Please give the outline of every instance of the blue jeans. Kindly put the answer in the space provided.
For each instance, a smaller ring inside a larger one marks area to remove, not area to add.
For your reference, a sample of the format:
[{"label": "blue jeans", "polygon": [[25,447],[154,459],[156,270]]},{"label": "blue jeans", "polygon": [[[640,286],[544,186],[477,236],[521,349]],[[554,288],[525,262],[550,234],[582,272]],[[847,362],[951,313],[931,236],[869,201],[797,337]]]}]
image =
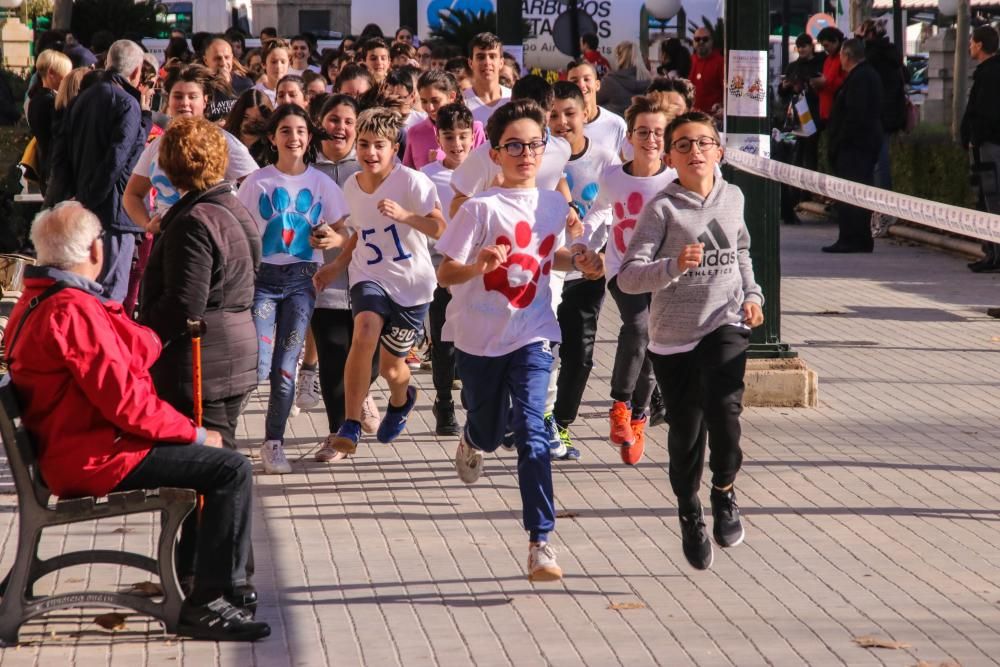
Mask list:
[{"label": "blue jeans", "polygon": [[105,289],[106,295],[112,300],[123,304],[128,293],[129,282],[136,245],[137,234],[106,229],[103,242],[104,248],[104,262],[100,276],[98,280]]},{"label": "blue jeans", "polygon": [[294,399],[297,361],[302,350],[316,298],[312,278],[318,268],[314,262],[299,262],[285,265],[262,264],[257,276],[252,313],[258,339],[258,383],[270,377],[270,393],[265,424],[265,440],[283,440],[284,430]]},{"label": "blue jeans", "polygon": [[874,185],[876,187],[888,190],[892,190],[892,179],[891,168],[890,147],[891,135],[885,134],[882,139],[882,143],[874,174]]},{"label": "blue jeans", "polygon": [[485,452],[494,452],[500,444],[508,423],[508,410],[511,405],[511,425],[517,447],[519,487],[522,499],[524,528],[529,531],[531,541],[546,541],[547,534],[555,528],[555,514],[550,452],[543,414],[553,359],[548,343],[535,342],[501,357],[487,357],[471,355],[456,349],[457,370],[463,386],[461,393],[463,405],[467,412],[464,432],[466,441],[474,447]]}]

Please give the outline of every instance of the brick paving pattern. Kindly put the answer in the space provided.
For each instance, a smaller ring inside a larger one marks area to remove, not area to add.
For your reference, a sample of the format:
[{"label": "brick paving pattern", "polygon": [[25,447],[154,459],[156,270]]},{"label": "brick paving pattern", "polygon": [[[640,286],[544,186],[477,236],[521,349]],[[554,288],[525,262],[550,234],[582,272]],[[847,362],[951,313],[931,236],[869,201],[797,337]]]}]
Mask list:
[{"label": "brick paving pattern", "polygon": [[[783,336],[820,375],[819,409],[748,409],[745,414],[745,465],[737,484],[748,532],[744,545],[717,553],[712,571],[698,574],[685,564],[665,469],[665,427],[652,428],[646,458],[635,468],[624,467],[606,440],[607,389],[617,332],[616,308],[608,298],[602,320],[595,368],[574,434],[585,458],[554,465],[559,518],[553,540],[566,576],[562,583],[531,585],[525,578],[527,537],[521,529],[514,455],[487,456],[484,477],[471,488],[460,483],[451,466],[456,442],[432,435],[430,374],[415,375],[424,392],[406,434],[392,447],[366,439],[355,458],[333,466],[311,462],[326,422],[320,408],[292,419],[287,441],[294,474],[256,477],[255,538],[262,618],[272,623],[274,636],[253,646],[181,641],[158,634],[158,626],[132,617],[114,636],[90,622],[99,611],[59,612],[22,628],[22,646],[0,651],[0,667],[19,665],[380,665],[836,665],[995,664],[1000,658],[1000,461],[996,431],[1000,418],[1000,323],[983,312],[1000,301],[1000,275],[971,275],[960,258],[883,240],[871,256],[827,256],[817,250],[834,236],[829,225],[783,229]],[[127,544],[152,550],[154,526],[147,518],[53,531],[48,550]],[[146,578],[139,573],[75,568],[54,581],[60,589],[124,585]],[[16,538],[14,496],[0,496],[0,567],[9,567]],[[254,401],[243,429],[246,447],[262,438],[263,403]],[[899,650],[862,648],[852,640],[865,634],[908,644]]]}]

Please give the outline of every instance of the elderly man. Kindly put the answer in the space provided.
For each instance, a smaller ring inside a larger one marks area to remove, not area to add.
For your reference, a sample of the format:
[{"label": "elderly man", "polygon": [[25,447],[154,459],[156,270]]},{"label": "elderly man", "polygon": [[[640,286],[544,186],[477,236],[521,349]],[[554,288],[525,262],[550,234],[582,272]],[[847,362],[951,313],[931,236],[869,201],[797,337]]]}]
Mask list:
[{"label": "elderly man", "polygon": [[690,79],[695,88],[695,96],[694,109],[710,114],[715,114],[723,104],[724,97],[725,81],[724,71],[725,67],[724,57],[719,50],[715,49],[711,33],[705,27],[700,27],[695,32],[693,37],[694,45],[690,75]]},{"label": "elderly man", "polygon": [[131,40],[120,40],[113,43],[107,53],[106,68],[97,82],[82,92],[71,105],[53,153],[53,181],[57,184],[56,191],[47,194],[46,205],[57,203],[63,199],[74,198],[98,216],[104,231],[104,269],[98,279],[111,299],[122,301],[126,296],[137,234],[144,231],[132,222],[123,209],[123,195],[130,175],[144,148],[152,124],[149,106],[152,90],[139,90],[143,61],[143,50]]},{"label": "elderly man", "polygon": [[31,231],[39,265],[26,270],[24,294],[12,312],[8,326],[10,371],[22,405],[24,426],[36,437],[41,472],[53,493],[61,497],[102,496],[110,492],[171,486],[193,488],[205,498],[198,529],[194,515],[185,523],[184,532],[197,531],[193,589],[183,604],[178,634],[201,639],[251,641],[268,636],[271,629],[231,603],[256,602],[256,594],[246,586],[245,572],[251,532],[251,469],[246,457],[222,447],[221,434],[200,428],[157,396],[148,370],[161,353],[161,343],[152,331],[131,321],[119,303],[105,299],[99,282],[104,262],[104,232],[99,218],[75,202],[67,202],[36,216]]},{"label": "elderly man", "polygon": [[[859,39],[849,39],[840,48],[840,64],[847,75],[834,101],[827,130],[830,162],[835,176],[869,186],[873,185],[875,167],[883,141],[881,120],[882,98],[882,84],[878,73],[865,59],[865,43]],[[873,249],[869,210],[845,204],[837,204],[839,236],[835,243],[821,248],[825,253],[870,253]]]}]

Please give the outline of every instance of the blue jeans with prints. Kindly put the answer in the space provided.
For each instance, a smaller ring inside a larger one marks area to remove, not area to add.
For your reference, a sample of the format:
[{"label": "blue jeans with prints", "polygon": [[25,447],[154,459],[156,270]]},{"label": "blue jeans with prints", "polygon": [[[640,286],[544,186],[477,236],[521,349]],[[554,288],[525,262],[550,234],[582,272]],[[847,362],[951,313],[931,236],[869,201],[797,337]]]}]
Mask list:
[{"label": "blue jeans with prints", "polygon": [[508,425],[508,413],[517,448],[519,486],[522,500],[524,528],[529,531],[531,541],[546,541],[547,534],[555,528],[555,513],[550,452],[543,414],[553,358],[548,342],[535,342],[501,357],[474,356],[456,349],[457,370],[463,386],[461,393],[463,405],[467,412],[464,433],[467,442],[481,451],[492,452],[498,448]]},{"label": "blue jeans with prints", "polygon": [[298,262],[285,265],[262,264],[257,276],[252,313],[258,339],[258,383],[270,378],[270,393],[265,424],[265,440],[282,440],[286,424],[294,399],[297,363],[303,347],[316,298],[312,280],[318,266],[312,262]]}]

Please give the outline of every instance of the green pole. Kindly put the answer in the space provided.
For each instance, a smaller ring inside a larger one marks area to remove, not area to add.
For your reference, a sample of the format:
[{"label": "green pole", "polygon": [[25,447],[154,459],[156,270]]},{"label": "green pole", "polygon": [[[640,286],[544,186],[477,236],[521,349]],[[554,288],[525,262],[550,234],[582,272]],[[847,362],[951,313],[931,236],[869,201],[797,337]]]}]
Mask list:
[{"label": "green pole", "polygon": [[[780,237],[779,206],[780,186],[776,182],[750,175],[735,169],[726,169],[726,178],[742,189],[746,200],[745,214],[751,238],[751,255],[757,281],[762,287],[765,297],[764,324],[753,331],[750,349],[750,358],[776,358],[798,356],[788,345],[781,342],[780,329]],[[763,52],[765,59],[769,48],[769,0],[727,0],[725,15],[725,54],[728,64],[729,50],[747,50]],[[764,118],[726,116],[727,133],[770,135],[769,113]]]}]

